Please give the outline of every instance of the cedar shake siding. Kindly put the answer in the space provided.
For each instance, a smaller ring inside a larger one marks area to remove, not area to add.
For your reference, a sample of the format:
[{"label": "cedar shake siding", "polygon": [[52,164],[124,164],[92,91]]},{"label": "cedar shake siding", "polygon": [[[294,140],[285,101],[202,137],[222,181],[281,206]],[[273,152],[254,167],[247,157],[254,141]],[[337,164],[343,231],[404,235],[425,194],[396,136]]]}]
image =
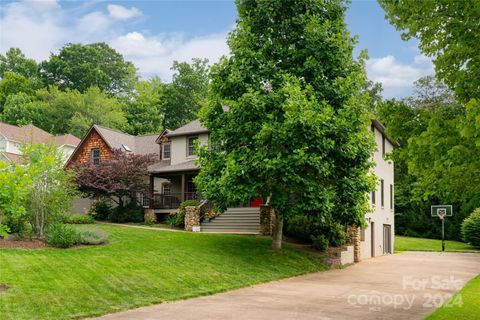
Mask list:
[{"label": "cedar shake siding", "polygon": [[91,151],[94,149],[100,149],[100,161],[106,161],[110,160],[113,154],[111,149],[99,134],[96,130],[91,130],[89,134],[85,138],[82,144],[78,148],[73,155],[68,164],[75,163],[87,163],[91,161]]}]

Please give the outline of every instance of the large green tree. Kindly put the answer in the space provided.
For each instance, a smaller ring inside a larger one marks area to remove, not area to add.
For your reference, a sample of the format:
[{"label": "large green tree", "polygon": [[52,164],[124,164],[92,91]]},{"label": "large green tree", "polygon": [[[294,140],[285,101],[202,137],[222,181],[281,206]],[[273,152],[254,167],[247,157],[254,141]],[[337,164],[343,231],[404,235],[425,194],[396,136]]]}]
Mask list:
[{"label": "large green tree", "polygon": [[362,92],[365,76],[363,62],[353,60],[352,52],[355,41],[348,33],[344,19],[346,7],[344,1],[299,0],[285,1],[269,1],[237,0],[239,19],[228,41],[232,56],[223,59],[212,68],[211,98],[209,103],[201,112],[201,121],[211,132],[211,144],[200,149],[200,161],[202,168],[196,180],[203,193],[221,208],[261,196],[265,199],[270,198],[270,205],[276,213],[273,249],[280,249],[284,217],[302,215],[322,226],[337,223],[348,225],[362,225],[369,206],[367,193],[373,189],[373,178],[368,175],[372,164],[370,159],[374,144],[372,135],[367,129],[370,119],[368,95]]},{"label": "large green tree", "polygon": [[153,133],[157,133],[161,131],[164,118],[162,107],[163,90],[165,86],[159,78],[156,77],[148,81],[139,81],[135,86],[135,90],[129,95],[125,97],[119,97],[128,123],[128,128],[127,130],[130,134],[137,135]]},{"label": "large green tree", "polygon": [[478,140],[480,133],[477,123],[480,107],[474,99],[466,105],[456,101],[454,94],[444,84],[436,82],[433,77],[426,77],[417,81],[414,95],[402,101],[387,101],[379,105],[379,118],[386,124],[388,133],[393,138],[400,142],[400,147],[394,151],[396,193],[395,191],[396,231],[402,234],[429,237],[438,237],[440,233],[438,221],[431,219],[428,206],[440,203],[454,204],[455,214],[447,225],[447,237],[460,240],[460,223],[475,207],[480,205],[480,191],[478,187],[480,150]]},{"label": "large green tree", "polygon": [[170,129],[175,129],[197,118],[199,109],[205,104],[208,94],[209,73],[208,64],[208,60],[204,59],[193,59],[191,63],[174,61],[172,69],[174,71],[172,83],[165,85],[161,106],[164,113],[163,126]]},{"label": "large green tree", "polygon": [[0,77],[3,78],[6,72],[11,72],[19,74],[27,78],[37,78],[39,74],[39,69],[36,61],[32,59],[26,58],[22,51],[18,48],[10,48],[4,55],[0,54]]},{"label": "large green tree", "polygon": [[132,63],[124,60],[123,56],[104,43],[96,43],[84,45],[71,43],[64,46],[58,54],[52,54],[48,60],[41,63],[41,78],[48,84],[54,84],[58,86],[62,89],[75,89],[81,92],[84,92],[94,85],[104,92],[111,94],[123,93],[131,91],[136,80],[136,69]]},{"label": "large green tree", "polygon": [[433,58],[438,79],[444,80],[447,85],[455,91],[462,100],[467,101],[472,98],[480,99],[480,60],[480,25],[479,21],[480,11],[480,1],[472,0],[443,0],[429,1],[407,0],[377,0],[385,11],[387,17],[396,28],[403,31],[402,39],[418,38],[420,42],[420,50],[426,55]]},{"label": "large green tree", "polygon": [[62,91],[55,87],[51,87],[48,89],[39,89],[31,96],[21,93],[9,96],[5,104],[5,108],[1,117],[2,121],[12,124],[19,125],[30,123],[46,131],[56,134],[70,133],[78,137],[82,137],[88,130],[91,125],[96,124],[103,125],[110,128],[124,130],[127,128],[127,122],[121,106],[115,98],[110,97],[95,87],[89,88],[85,93],[81,93],[75,90]]}]

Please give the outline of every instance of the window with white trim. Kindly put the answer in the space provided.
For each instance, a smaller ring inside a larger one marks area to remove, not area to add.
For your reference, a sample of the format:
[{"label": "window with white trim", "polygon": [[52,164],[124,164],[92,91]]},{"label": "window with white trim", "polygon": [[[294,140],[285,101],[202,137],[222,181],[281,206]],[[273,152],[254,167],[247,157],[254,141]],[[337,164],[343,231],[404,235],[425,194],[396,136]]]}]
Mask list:
[{"label": "window with white trim", "polygon": [[187,156],[194,156],[195,154],[195,144],[198,139],[198,136],[191,136],[187,137]]},{"label": "window with white trim", "polygon": [[169,160],[171,157],[171,147],[170,143],[166,143],[162,144],[163,151],[162,152],[162,159],[165,160]]}]

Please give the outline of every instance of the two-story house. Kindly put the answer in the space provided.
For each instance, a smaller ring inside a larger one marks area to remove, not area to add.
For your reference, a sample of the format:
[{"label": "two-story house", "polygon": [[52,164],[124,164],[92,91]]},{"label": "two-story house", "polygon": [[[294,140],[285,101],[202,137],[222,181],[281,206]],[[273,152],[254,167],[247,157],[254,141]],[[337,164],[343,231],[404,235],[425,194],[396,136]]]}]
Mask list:
[{"label": "two-story house", "polygon": [[31,124],[27,125],[21,127],[0,122],[0,161],[19,163],[21,160],[21,146],[28,143],[39,144],[52,144],[57,145],[59,150],[63,153],[66,161],[74,151],[81,140],[70,134],[55,136]]},{"label": "two-story house", "polygon": [[[153,153],[158,154],[158,162],[149,167],[150,177],[151,194],[147,196],[144,205],[149,205],[154,212],[160,215],[169,213],[177,209],[182,201],[192,199],[200,199],[201,195],[197,191],[193,179],[201,169],[196,162],[195,143],[206,144],[209,138],[209,132],[199,121],[195,120],[175,130],[165,130],[161,133],[136,137],[114,130],[95,125],[90,130],[70,158],[69,162],[100,162],[109,159],[114,148],[141,154]],[[372,120],[371,129],[375,136],[377,148],[372,157],[375,162],[374,173],[378,179],[377,189],[371,194],[372,211],[365,216],[368,226],[360,231],[360,243],[357,247],[359,252],[360,259],[393,253],[394,226],[394,193],[393,162],[386,157],[397,144],[386,136],[384,126],[376,120]],[[230,208],[212,221],[201,223],[201,231],[208,232],[245,233],[258,234],[260,229],[260,207],[263,199],[258,199],[240,208]]]},{"label": "two-story house", "polygon": [[[208,142],[209,132],[199,121],[195,120],[176,130],[172,131],[166,130],[158,138],[156,142],[160,145],[160,161],[148,168],[151,173],[151,187],[154,200],[151,205],[155,212],[162,213],[169,212],[178,207],[181,202],[188,199],[198,199],[200,196],[195,187],[193,180],[200,169],[195,161],[196,157],[194,145],[197,140],[200,144]],[[378,120],[372,120],[371,129],[375,136],[377,148],[372,156],[375,163],[374,173],[378,180],[377,188],[371,195],[372,212],[366,214],[367,227],[362,229],[360,233],[360,254],[363,259],[393,252],[394,226],[394,172],[393,161],[386,157],[397,144],[386,136],[384,127]],[[262,204],[262,199],[249,203],[250,207],[256,207]],[[208,228],[206,224],[203,228]]]}]

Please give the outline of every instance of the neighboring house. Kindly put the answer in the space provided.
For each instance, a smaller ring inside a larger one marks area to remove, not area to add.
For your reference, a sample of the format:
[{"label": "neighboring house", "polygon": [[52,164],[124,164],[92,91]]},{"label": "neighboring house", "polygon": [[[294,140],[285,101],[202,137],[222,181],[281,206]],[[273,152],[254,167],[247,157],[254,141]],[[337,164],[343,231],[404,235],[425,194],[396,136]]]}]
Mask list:
[{"label": "neighboring house", "polygon": [[67,160],[74,151],[81,140],[70,134],[55,136],[31,124],[27,125],[21,127],[0,122],[0,160],[4,161],[17,163],[21,162],[21,145],[30,143],[37,144],[52,144],[57,145],[59,150],[61,150]]}]

